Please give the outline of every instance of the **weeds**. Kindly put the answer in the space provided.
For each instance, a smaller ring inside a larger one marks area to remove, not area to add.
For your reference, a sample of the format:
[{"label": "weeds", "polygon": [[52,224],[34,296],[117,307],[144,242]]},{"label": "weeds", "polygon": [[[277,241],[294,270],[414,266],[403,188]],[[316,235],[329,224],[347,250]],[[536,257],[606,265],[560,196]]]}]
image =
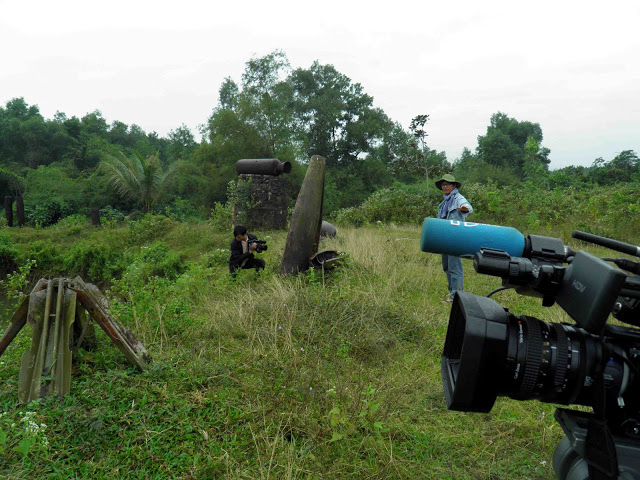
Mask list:
[{"label": "weeds", "polygon": [[[259,274],[245,269],[232,278],[227,271],[229,233],[221,234],[210,224],[185,225],[168,219],[100,229],[103,258],[127,258],[120,273],[110,279],[107,293],[115,320],[132,329],[154,358],[148,370],[138,374],[101,331],[97,331],[97,351],[76,351],[71,394],[63,399],[44,398],[34,409],[37,424],[47,425],[34,444],[23,443],[23,408],[16,405],[20,359],[31,338],[21,334],[7,349],[0,363],[0,412],[7,412],[0,422],[0,478],[162,478],[197,479],[218,478],[309,479],[332,478],[475,479],[480,478],[551,479],[551,457],[562,433],[552,420],[553,405],[499,399],[491,414],[465,414],[446,410],[440,377],[440,360],[449,311],[439,300],[446,287],[438,256],[418,253],[419,228],[388,225],[357,229],[341,226],[337,238],[322,240],[321,248],[347,252],[342,266],[332,271],[312,271],[294,276],[280,276],[278,267],[286,237],[285,232],[270,232],[267,268]],[[566,319],[559,309],[543,309],[536,300],[506,293],[498,300],[514,312],[559,321]],[[21,256],[29,247],[28,234],[56,252],[68,248],[43,230],[20,231],[11,240]],[[500,281],[474,273],[470,262],[464,262],[465,286],[471,293],[486,294]],[[75,235],[76,251],[85,251],[98,233]]]}]

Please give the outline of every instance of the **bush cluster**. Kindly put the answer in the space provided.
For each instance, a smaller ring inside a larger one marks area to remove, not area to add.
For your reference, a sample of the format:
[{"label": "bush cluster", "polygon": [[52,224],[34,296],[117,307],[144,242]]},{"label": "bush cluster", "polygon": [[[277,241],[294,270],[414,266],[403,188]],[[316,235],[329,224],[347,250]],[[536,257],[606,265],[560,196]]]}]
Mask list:
[{"label": "bush cluster", "polygon": [[[640,184],[630,183],[620,183],[610,190],[595,186],[577,187],[561,187],[550,190],[527,184],[503,187],[490,182],[486,184],[471,183],[463,185],[461,191],[474,207],[474,212],[468,221],[511,226],[520,229],[523,233],[544,232],[558,236],[569,236],[574,229],[583,230],[629,242],[640,235],[640,206],[639,202]],[[406,186],[379,190],[357,207],[340,210],[335,216],[336,222],[357,226],[373,224],[378,222],[391,223],[420,224],[426,217],[435,217],[439,203],[442,199],[440,191],[434,189],[430,193]]]},{"label": "bush cluster", "polygon": [[3,278],[8,273],[15,271],[18,257],[18,251],[17,249],[9,237],[3,234],[0,234],[0,272]]}]

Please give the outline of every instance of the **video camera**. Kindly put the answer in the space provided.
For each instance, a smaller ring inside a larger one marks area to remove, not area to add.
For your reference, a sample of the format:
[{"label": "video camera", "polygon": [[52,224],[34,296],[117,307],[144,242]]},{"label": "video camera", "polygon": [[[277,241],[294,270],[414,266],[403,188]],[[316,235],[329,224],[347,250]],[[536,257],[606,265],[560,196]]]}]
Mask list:
[{"label": "video camera", "polygon": [[[630,325],[640,326],[640,263],[624,258],[599,258],[584,251],[574,252],[557,238],[530,235],[526,238],[513,228],[433,219],[427,219],[423,225],[421,249],[427,252],[473,257],[474,269],[479,273],[502,278],[502,287],[483,297],[457,291],[454,298],[442,357],[441,371],[448,409],[472,412],[489,412],[498,396],[506,396],[518,400],[536,399],[545,402],[567,405],[576,404],[593,407],[591,413],[558,408],[555,415],[566,435],[555,450],[553,461],[556,477],[560,480],[612,479],[640,479],[640,329],[606,324],[609,314]],[[506,288],[514,288],[518,293],[542,298],[543,306],[559,305],[577,324],[548,323],[532,317],[512,314],[488,296]],[[640,248],[618,241],[574,230],[572,237],[602,246],[640,258]]]},{"label": "video camera", "polygon": [[249,242],[252,244],[256,243],[256,247],[254,251],[257,253],[261,253],[268,250],[267,242],[263,240],[260,240],[256,239]]}]

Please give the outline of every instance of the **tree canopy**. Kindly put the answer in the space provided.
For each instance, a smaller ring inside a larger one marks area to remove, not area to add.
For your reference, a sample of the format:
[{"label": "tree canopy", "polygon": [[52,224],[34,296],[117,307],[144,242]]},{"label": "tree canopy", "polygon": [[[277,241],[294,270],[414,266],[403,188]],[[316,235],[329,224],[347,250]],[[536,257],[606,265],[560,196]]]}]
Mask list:
[{"label": "tree canopy", "polygon": [[309,158],[316,153],[327,158],[325,213],[329,214],[339,209],[359,205],[371,194],[394,183],[430,185],[434,176],[451,172],[463,181],[507,185],[523,182],[541,186],[600,185],[639,181],[640,160],[633,150],[623,150],[609,161],[597,157],[590,167],[571,167],[549,172],[550,150],[543,146],[542,126],[532,121],[518,120],[501,111],[491,115],[486,133],[478,137],[475,149],[465,148],[461,156],[451,164],[446,152],[433,150],[428,143],[430,114],[423,112],[412,117],[408,129],[388,117],[360,83],[355,82],[331,65],[315,61],[307,68],[292,68],[284,52],[278,51],[248,60],[238,82],[227,76],[219,86],[219,99],[201,128],[202,139],[198,140],[185,124],[180,124],[164,138],[118,120],[107,121],[98,109],[78,118],[58,111],[52,119],[44,119],[37,105],[28,105],[23,98],[15,98],[0,107],[0,188],[8,194],[25,193],[25,205],[43,201],[47,192],[54,192],[61,211],[111,206],[126,211],[135,210],[138,196],[125,193],[124,183],[114,189],[114,158],[122,163],[139,162],[129,170],[141,172],[148,167],[157,172],[172,172],[175,181],[167,188],[164,203],[155,196],[141,202],[146,210],[175,202],[189,203],[204,216],[219,202],[226,202],[230,183],[236,179],[235,164],[241,158],[276,158],[293,163],[293,171],[286,178],[293,205]]}]

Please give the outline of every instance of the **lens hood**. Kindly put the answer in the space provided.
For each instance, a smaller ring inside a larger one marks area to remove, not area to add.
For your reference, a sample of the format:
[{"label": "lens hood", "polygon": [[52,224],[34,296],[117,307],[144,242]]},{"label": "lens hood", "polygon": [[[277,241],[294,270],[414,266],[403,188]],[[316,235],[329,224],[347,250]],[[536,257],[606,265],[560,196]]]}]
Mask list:
[{"label": "lens hood", "polygon": [[487,412],[491,410],[497,396],[500,367],[506,356],[508,315],[504,308],[490,298],[482,297],[463,292],[455,292],[442,358],[441,367],[443,383],[448,409],[472,412]]}]

